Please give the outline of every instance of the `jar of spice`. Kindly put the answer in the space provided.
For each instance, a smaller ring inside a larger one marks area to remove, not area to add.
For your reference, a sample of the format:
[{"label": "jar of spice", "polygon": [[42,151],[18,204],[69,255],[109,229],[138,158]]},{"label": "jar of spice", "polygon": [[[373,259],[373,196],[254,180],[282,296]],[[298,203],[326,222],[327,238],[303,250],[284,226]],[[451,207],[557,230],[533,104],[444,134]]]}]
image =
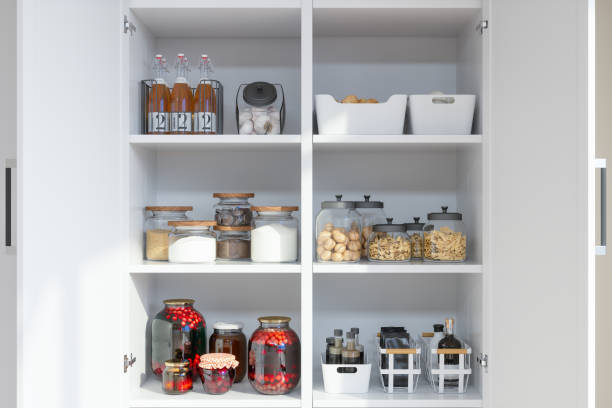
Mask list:
[{"label": "jar of spice", "polygon": [[152,370],[157,376],[161,376],[164,369],[164,363],[168,360],[187,361],[192,370],[197,371],[197,366],[201,355],[206,353],[207,349],[206,344],[206,323],[203,317],[193,306],[195,301],[191,299],[168,299],[163,301],[165,307],[153,319],[151,325],[151,358]]},{"label": "jar of spice", "polygon": [[252,219],[251,205],[247,199],[255,197],[254,193],[214,193],[213,198],[219,198],[219,202],[214,206],[215,220],[219,226],[250,226]]},{"label": "jar of spice", "polygon": [[216,226],[216,221],[169,221],[168,223],[173,229],[169,236],[169,243],[168,258],[169,262],[178,263],[207,263],[214,262],[216,258],[216,233],[209,228]]},{"label": "jar of spice", "polygon": [[189,206],[148,206],[144,208],[148,213],[145,219],[144,227],[145,237],[145,257],[147,260],[160,261],[168,261],[168,236],[170,232],[168,225],[168,221],[184,221],[189,220],[185,212],[193,211],[193,207]]},{"label": "jar of spice", "polygon": [[411,247],[411,260],[422,260],[424,255],[423,251],[424,243],[424,229],[425,223],[420,223],[420,217],[413,217],[414,222],[405,224],[410,241]]},{"label": "jar of spice", "polygon": [[223,394],[229,391],[233,383],[235,376],[235,370],[239,365],[239,361],[236,360],[234,355],[225,353],[210,353],[202,356],[199,364],[200,370],[200,375],[205,392],[212,394]]},{"label": "jar of spice", "polygon": [[442,212],[428,214],[428,218],[429,224],[424,227],[424,256],[427,261],[448,262],[460,262],[465,261],[466,255],[467,237],[465,231],[465,226],[462,219],[462,214],[457,212],[449,214],[447,206],[442,206]]},{"label": "jar of spice", "polygon": [[214,227],[217,232],[216,253],[218,259],[231,260],[237,260],[250,259],[250,232],[252,228],[251,226],[232,226],[234,227],[218,225]]},{"label": "jar of spice", "polygon": [[251,233],[251,258],[253,262],[293,262],[297,261],[298,248],[298,219],[292,216],[292,212],[297,211],[297,206],[255,206],[250,208],[257,213],[253,222],[254,228]]},{"label": "jar of spice", "polygon": [[269,316],[257,318],[261,325],[254,332],[249,341],[248,364],[248,378],[254,389],[264,394],[285,394],[294,389],[298,384],[300,379],[301,361],[300,341],[297,335],[289,326],[290,317],[281,316]]},{"label": "jar of spice", "polygon": [[193,389],[193,381],[189,366],[189,362],[184,360],[167,360],[165,363],[165,367],[163,373],[162,388],[165,393],[172,395],[183,394]]},{"label": "jar of spice", "polygon": [[393,218],[387,218],[387,224],[377,224],[373,226],[373,231],[370,236],[368,242],[368,258],[370,261],[393,262],[398,262],[410,260],[411,256],[411,248],[410,241],[406,232],[406,224],[392,224]]},{"label": "jar of spice", "polygon": [[342,195],[336,195],[336,201],[323,201],[321,204],[321,210],[317,216],[316,221],[316,244],[317,260],[324,262],[330,261],[337,262],[358,262],[361,257],[361,217],[355,210],[355,203],[352,201],[342,201]]},{"label": "jar of spice", "polygon": [[246,374],[247,366],[247,341],[242,329],[243,327],[242,323],[236,323],[216,322],[213,327],[214,331],[209,342],[209,353],[227,353],[233,355],[239,363],[236,369],[236,374],[234,382],[241,382]]},{"label": "jar of spice", "polygon": [[370,195],[364,195],[364,201],[355,201],[355,209],[361,217],[361,224],[362,230],[360,239],[361,245],[361,258],[367,258],[367,241],[372,231],[373,224],[384,224],[386,221],[386,216],[384,210],[384,203],[381,201],[370,201]]}]

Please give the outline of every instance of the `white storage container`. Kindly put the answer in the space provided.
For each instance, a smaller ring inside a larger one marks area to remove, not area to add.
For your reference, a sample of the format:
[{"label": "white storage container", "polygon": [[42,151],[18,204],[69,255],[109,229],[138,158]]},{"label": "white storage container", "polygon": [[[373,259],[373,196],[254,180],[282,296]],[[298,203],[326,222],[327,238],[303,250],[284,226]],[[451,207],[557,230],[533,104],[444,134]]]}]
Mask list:
[{"label": "white storage container", "polygon": [[430,95],[409,95],[409,111],[412,134],[435,135],[466,135],[471,134],[476,99],[475,95],[441,95],[434,94]]},{"label": "white storage container", "polygon": [[386,102],[376,103],[338,103],[333,96],[326,94],[315,95],[315,105],[317,117],[318,129],[320,134],[377,134],[394,135],[403,133],[407,103],[407,95],[403,94],[392,95]]},{"label": "white storage container", "polygon": [[323,375],[324,389],[326,393],[340,394],[341,393],[367,393],[369,389],[370,376],[371,372],[371,363],[368,362],[367,353],[364,358],[366,364],[325,364],[325,355],[323,354],[321,358],[321,363]]},{"label": "white storage container", "polygon": [[[399,391],[410,393],[416,392],[417,387],[421,371],[421,345],[414,342],[411,337],[409,348],[397,349],[383,349],[377,344],[378,354],[378,366],[382,386],[385,392],[392,393]],[[406,368],[396,369],[396,356],[407,356],[408,363]],[[398,385],[397,380],[402,378],[395,379],[396,376],[406,376],[406,385]],[[386,364],[387,368],[383,368],[383,356],[385,356]],[[385,375],[388,376],[385,384]]]}]

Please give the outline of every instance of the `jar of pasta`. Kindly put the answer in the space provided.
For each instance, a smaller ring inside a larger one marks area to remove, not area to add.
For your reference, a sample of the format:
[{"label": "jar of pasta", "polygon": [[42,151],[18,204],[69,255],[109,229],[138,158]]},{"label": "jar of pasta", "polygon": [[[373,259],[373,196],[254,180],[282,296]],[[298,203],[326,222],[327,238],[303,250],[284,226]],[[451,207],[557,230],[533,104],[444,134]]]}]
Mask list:
[{"label": "jar of pasta", "polygon": [[168,255],[169,243],[168,239],[171,228],[167,225],[169,221],[185,221],[189,220],[186,213],[193,210],[193,206],[148,206],[144,208],[148,213],[145,219],[144,227],[145,239],[145,259],[155,261],[168,261]]},{"label": "jar of pasta", "polygon": [[392,224],[393,218],[387,218],[387,223],[383,224],[377,224],[373,226],[373,231],[370,235],[367,243],[368,249],[368,260],[379,262],[399,262],[411,260],[411,245],[406,230],[406,224]]},{"label": "jar of pasta", "polygon": [[410,241],[411,249],[411,260],[422,260],[423,258],[424,235],[424,231],[425,223],[420,223],[420,217],[413,217],[414,222],[408,223],[405,224],[407,231],[408,237]]},{"label": "jar of pasta", "polygon": [[467,239],[462,214],[457,212],[448,212],[448,206],[441,206],[442,212],[437,212],[429,213],[427,218],[429,223],[424,228],[424,257],[426,261],[447,262],[461,262],[466,260]]},{"label": "jar of pasta", "polygon": [[384,224],[386,221],[386,216],[384,210],[384,203],[381,201],[370,201],[370,195],[364,195],[364,201],[355,201],[355,209],[361,217],[361,225],[362,227],[360,240],[361,244],[361,258],[367,258],[367,241],[372,231],[373,224]]}]

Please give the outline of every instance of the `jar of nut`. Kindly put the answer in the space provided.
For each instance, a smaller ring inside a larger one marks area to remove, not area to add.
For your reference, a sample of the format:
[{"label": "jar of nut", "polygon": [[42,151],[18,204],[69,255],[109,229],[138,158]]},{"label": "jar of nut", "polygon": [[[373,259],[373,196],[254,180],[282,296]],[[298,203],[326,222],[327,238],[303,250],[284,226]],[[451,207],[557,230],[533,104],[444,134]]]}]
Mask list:
[{"label": "jar of nut", "polygon": [[373,232],[371,233],[367,243],[368,249],[368,259],[371,261],[386,262],[399,262],[411,260],[411,244],[407,233],[405,224],[392,224],[393,218],[387,218],[387,224],[377,224],[373,226]]},{"label": "jar of nut", "polygon": [[426,261],[447,262],[461,262],[466,260],[467,238],[461,213],[448,213],[448,206],[442,206],[442,212],[430,213],[428,215],[429,224],[424,227],[424,257]]},{"label": "jar of nut", "polygon": [[355,210],[360,214],[362,229],[360,240],[361,244],[361,258],[367,258],[367,241],[372,231],[373,224],[384,224],[386,221],[386,216],[384,210],[384,203],[381,201],[370,201],[370,195],[364,195],[364,201],[355,201]]},{"label": "jar of nut", "polygon": [[425,223],[420,223],[420,217],[413,217],[414,222],[405,224],[410,241],[411,245],[411,258],[414,262],[414,260],[423,260],[423,254],[424,232]]},{"label": "jar of nut", "polygon": [[352,201],[342,201],[342,195],[336,195],[336,201],[323,201],[321,204],[321,210],[317,216],[316,223],[316,244],[317,260],[324,262],[356,262],[360,260],[361,256],[361,244],[360,240],[361,232],[361,217],[355,210],[355,203]]}]

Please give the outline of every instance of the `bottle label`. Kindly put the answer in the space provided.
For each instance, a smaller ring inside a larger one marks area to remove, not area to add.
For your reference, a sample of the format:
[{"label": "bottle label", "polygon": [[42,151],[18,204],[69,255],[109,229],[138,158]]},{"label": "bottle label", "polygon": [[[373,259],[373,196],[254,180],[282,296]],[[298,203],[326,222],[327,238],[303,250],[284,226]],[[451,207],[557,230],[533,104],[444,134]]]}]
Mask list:
[{"label": "bottle label", "polygon": [[192,132],[192,127],[191,112],[172,112],[171,115],[171,132],[176,133]]},{"label": "bottle label", "polygon": [[166,112],[148,112],[148,121],[147,128],[149,133],[167,133],[170,127],[169,124],[169,114]]},{"label": "bottle label", "polygon": [[195,116],[195,131],[198,133],[217,133],[217,123],[216,114],[211,112],[197,112]]}]

